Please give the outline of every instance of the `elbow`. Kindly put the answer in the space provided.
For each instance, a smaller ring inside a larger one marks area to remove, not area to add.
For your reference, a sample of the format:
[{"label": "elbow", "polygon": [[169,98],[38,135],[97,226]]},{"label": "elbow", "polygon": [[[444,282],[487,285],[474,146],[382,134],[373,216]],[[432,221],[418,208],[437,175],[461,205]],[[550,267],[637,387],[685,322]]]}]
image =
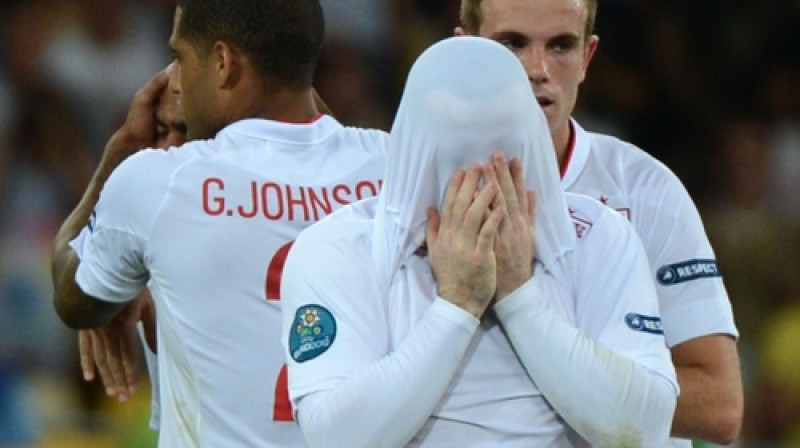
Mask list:
[{"label": "elbow", "polygon": [[106,325],[119,310],[122,305],[112,304],[111,303],[105,304],[83,293],[79,286],[75,284],[67,285],[62,284],[59,288],[57,284],[54,293],[53,304],[56,313],[62,322],[68,327],[76,330],[100,327]]},{"label": "elbow", "polygon": [[89,327],[79,313],[75,311],[73,307],[69,306],[66,300],[57,291],[54,295],[54,309],[60,320],[68,327],[75,330],[83,329]]},{"label": "elbow", "polygon": [[743,401],[740,399],[728,406],[718,415],[714,424],[714,429],[709,441],[721,445],[728,445],[733,443],[739,438],[742,426],[743,416]]}]

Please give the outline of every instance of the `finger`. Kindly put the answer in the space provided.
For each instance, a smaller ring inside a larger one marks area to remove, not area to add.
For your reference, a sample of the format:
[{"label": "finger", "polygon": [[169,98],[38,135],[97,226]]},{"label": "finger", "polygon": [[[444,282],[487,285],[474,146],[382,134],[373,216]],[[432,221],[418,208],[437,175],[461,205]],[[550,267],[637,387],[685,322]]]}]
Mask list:
[{"label": "finger", "polygon": [[[505,154],[501,151],[495,151],[492,156],[492,161],[500,187],[501,194],[504,196],[507,209],[507,213],[511,216],[516,216],[520,213],[520,209],[517,192],[512,174],[510,170],[510,165],[507,161]],[[520,197],[525,199],[525,196]]]},{"label": "finger", "polygon": [[95,378],[94,357],[92,349],[91,335],[90,335],[88,330],[81,330],[78,332],[80,363],[83,377],[85,381],[91,381]]},{"label": "finger", "polygon": [[[466,216],[470,211],[472,205],[476,198],[475,194],[478,189],[478,185],[482,177],[483,171],[482,167],[477,164],[473,164],[466,171],[463,182],[456,194],[455,201],[451,210],[452,214],[451,217],[457,225],[467,220],[474,221],[474,211],[471,212],[472,216],[470,219]],[[471,225],[476,235],[478,227]]]},{"label": "finger", "polygon": [[124,380],[124,384],[128,394],[132,394],[136,390],[138,386],[140,367],[140,361],[138,349],[138,333],[134,330],[132,336],[120,338],[120,347],[121,365],[123,370]]},{"label": "finger", "polygon": [[427,212],[427,217],[428,219],[426,227],[426,241],[429,247],[435,244],[438,238],[438,235],[440,223],[440,219],[438,211],[434,208],[430,208]]},{"label": "finger", "polygon": [[121,402],[127,400],[128,387],[124,369],[121,360],[123,356],[118,336],[105,331],[103,333],[105,338],[105,342],[107,370],[109,374],[109,384],[114,390],[114,394],[118,397]]},{"label": "finger", "polygon": [[453,208],[459,191],[464,180],[465,174],[464,170],[457,170],[450,179],[441,207],[441,221],[445,223],[449,223],[453,221]]},{"label": "finger", "polygon": [[528,194],[522,161],[518,157],[513,157],[509,165],[511,177],[513,181],[515,193],[518,200],[520,211],[520,213],[526,216],[532,216],[532,210]]},{"label": "finger", "polygon": [[[485,164],[484,171],[484,179],[486,180],[486,184],[494,184],[499,185],[499,180],[497,176],[497,172],[492,161]],[[506,210],[506,197],[502,194],[496,194],[491,206],[492,209],[502,209]],[[500,229],[502,229],[504,220],[500,223]]]},{"label": "finger", "polygon": [[535,218],[535,210],[537,198],[535,192],[529,190],[526,195],[528,203],[528,216],[531,223],[533,223]]},{"label": "finger", "polygon": [[488,216],[488,217],[481,227],[476,244],[478,251],[485,252],[491,251],[494,247],[500,225],[504,218],[506,212],[502,209],[493,209]]},{"label": "finger", "polygon": [[168,86],[170,75],[173,69],[173,65],[171,64],[156,74],[142,87],[138,90],[134,96],[134,101],[141,105],[156,107],[160,99],[163,92]]},{"label": "finger", "polygon": [[116,389],[113,387],[111,375],[106,360],[106,351],[104,338],[100,335],[98,330],[90,330],[93,348],[92,349],[94,356],[96,366],[107,395],[112,396],[116,393]]},{"label": "finger", "polygon": [[[499,186],[494,182],[487,182],[485,186],[481,189],[479,193],[468,209],[464,219],[464,226],[468,234],[472,236],[473,243],[478,236],[484,223],[487,211],[492,211],[491,205],[499,193]],[[498,209],[501,214],[505,213],[504,208]]]}]

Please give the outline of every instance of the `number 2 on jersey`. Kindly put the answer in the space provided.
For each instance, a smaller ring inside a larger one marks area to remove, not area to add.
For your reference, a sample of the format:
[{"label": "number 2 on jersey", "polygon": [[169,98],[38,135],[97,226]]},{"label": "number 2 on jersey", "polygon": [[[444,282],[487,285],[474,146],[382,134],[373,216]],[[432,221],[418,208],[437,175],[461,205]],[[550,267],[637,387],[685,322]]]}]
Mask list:
[{"label": "number 2 on jersey", "polygon": [[[280,301],[280,289],[282,273],[287,256],[293,244],[293,240],[280,248],[275,254],[269,264],[266,275],[265,296],[268,301]],[[273,415],[273,421],[289,422],[294,421],[291,405],[288,393],[288,374],[287,365],[283,364],[278,375],[275,387],[275,391]]]}]

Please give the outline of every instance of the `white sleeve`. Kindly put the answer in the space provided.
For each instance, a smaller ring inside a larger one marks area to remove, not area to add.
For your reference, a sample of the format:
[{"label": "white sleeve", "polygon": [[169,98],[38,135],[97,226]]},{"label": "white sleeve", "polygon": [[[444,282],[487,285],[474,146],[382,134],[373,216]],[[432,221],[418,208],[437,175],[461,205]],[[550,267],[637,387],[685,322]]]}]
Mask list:
[{"label": "white sleeve", "polygon": [[622,235],[607,232],[602,228],[595,228],[579,245],[591,244],[583,250],[579,249],[577,271],[573,287],[576,292],[575,323],[569,321],[557,306],[553,305],[539,284],[547,273],[537,270],[534,278],[494,307],[527,371],[547,399],[570,426],[594,446],[664,446],[668,439],[677,398],[678,386],[661,330],[654,287],[649,279],[647,262],[641,245],[630,227],[626,226]]},{"label": "white sleeve", "polygon": [[709,242],[700,216],[689,194],[677,178],[670,172],[657,171],[648,176],[638,176],[640,184],[634,185],[631,190],[635,213],[631,217],[633,225],[644,243],[651,267],[651,278],[656,281],[656,289],[659,296],[667,343],[671,347],[694,338],[712,334],[727,334],[738,338],[731,305],[714,252]]},{"label": "white sleeve", "polygon": [[[289,371],[289,388],[298,423],[310,447],[331,448],[356,448],[397,447],[406,445],[425,423],[441,400],[455,374],[479,324],[476,318],[438,297],[398,346],[391,350],[387,337],[385,300],[375,282],[374,267],[358,257],[344,258],[301,237],[292,248],[285,264],[282,283],[283,339]],[[302,330],[307,335],[301,341],[297,336]]]},{"label": "white sleeve", "polygon": [[149,278],[144,259],[147,235],[155,219],[157,211],[164,197],[168,180],[157,168],[152,150],[132,155],[116,168],[104,186],[98,202],[86,227],[70,244],[80,259],[76,275],[76,281],[83,291],[90,296],[109,302],[126,302],[132,300],[145,286]]}]

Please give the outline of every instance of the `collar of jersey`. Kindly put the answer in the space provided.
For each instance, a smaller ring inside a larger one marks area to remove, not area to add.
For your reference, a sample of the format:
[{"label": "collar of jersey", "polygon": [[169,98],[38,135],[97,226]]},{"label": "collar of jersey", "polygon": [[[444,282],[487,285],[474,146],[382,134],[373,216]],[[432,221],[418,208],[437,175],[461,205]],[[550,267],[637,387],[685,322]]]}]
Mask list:
[{"label": "collar of jersey", "polygon": [[564,175],[561,181],[562,187],[565,191],[573,184],[578,177],[580,173],[584,168],[588,159],[589,155],[591,141],[587,132],[572,118],[570,118],[570,125],[572,126],[574,134],[574,144],[573,151]]},{"label": "collar of jersey", "polygon": [[292,123],[253,118],[241,120],[228,125],[220,131],[216,137],[241,135],[259,138],[267,137],[271,140],[290,143],[295,142],[301,142],[309,144],[318,143],[324,141],[341,126],[335,119],[327,115],[322,115],[313,121],[306,123]]}]

